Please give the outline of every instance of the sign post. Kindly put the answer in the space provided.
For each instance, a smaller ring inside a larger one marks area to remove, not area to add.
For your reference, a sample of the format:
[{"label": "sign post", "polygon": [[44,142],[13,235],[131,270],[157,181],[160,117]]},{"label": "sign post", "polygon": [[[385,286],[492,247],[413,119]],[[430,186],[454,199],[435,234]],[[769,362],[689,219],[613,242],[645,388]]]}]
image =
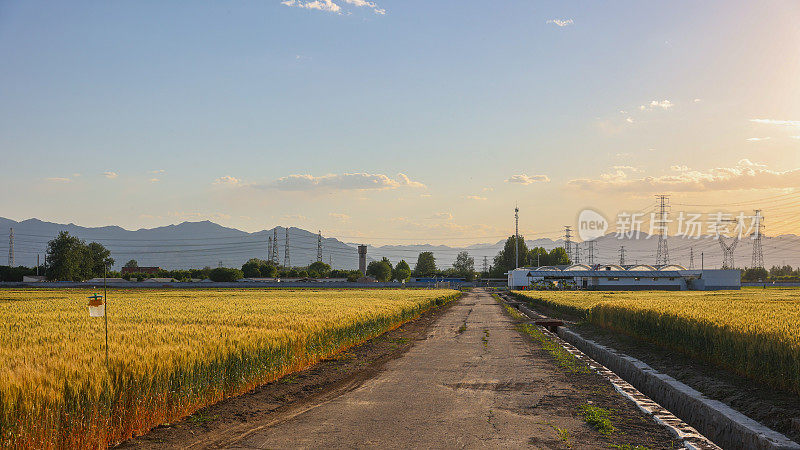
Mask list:
[{"label": "sign post", "polygon": [[104,285],[103,283],[104,293],[102,296],[96,293],[88,297],[89,299],[89,311],[90,317],[104,317],[105,339],[105,354],[106,364],[108,368],[108,356],[109,352],[108,345],[108,332],[107,309],[107,297],[106,268],[104,265]]}]

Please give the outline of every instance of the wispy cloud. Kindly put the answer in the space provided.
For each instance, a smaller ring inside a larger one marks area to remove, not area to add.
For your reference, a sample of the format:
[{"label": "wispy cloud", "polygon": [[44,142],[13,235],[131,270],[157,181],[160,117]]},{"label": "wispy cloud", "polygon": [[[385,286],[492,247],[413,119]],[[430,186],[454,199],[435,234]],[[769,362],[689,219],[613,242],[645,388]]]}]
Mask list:
[{"label": "wispy cloud", "polygon": [[573,24],[574,23],[573,19],[560,19],[556,18],[554,19],[550,19],[545,22],[548,24],[553,24],[558,26],[559,27],[565,27]]},{"label": "wispy cloud", "polygon": [[464,197],[464,198],[470,200],[483,201],[488,200],[486,199],[488,198],[475,195],[469,195]]},{"label": "wispy cloud", "polygon": [[745,140],[752,142],[765,141],[771,139],[771,137],[750,137],[752,138],[748,138]]},{"label": "wispy cloud", "polygon": [[794,120],[786,120],[764,119],[751,119],[750,121],[755,123],[781,126],[790,127],[800,127],[800,121]]},{"label": "wispy cloud", "polygon": [[665,99],[660,101],[656,100],[652,100],[649,104],[642,105],[638,108],[643,111],[652,110],[658,108],[665,110],[671,109],[675,105],[669,100]]},{"label": "wispy cloud", "polygon": [[160,182],[160,179],[155,177],[154,178],[150,178],[149,180],[151,183],[155,183]]},{"label": "wispy cloud", "polygon": [[341,190],[378,190],[395,189],[403,187],[418,188],[425,188],[424,184],[410,179],[407,175],[400,173],[394,179],[384,174],[354,173],[344,173],[342,174],[330,174],[317,177],[309,174],[300,174],[285,176],[265,185],[254,185],[254,187],[265,189],[273,189],[285,191]]},{"label": "wispy cloud", "polygon": [[64,177],[51,177],[45,179],[46,181],[56,183],[68,183],[72,181],[71,179]]},{"label": "wispy cloud", "polygon": [[348,215],[343,213],[329,213],[329,216],[334,219],[341,222],[349,222],[351,218],[352,217]]},{"label": "wispy cloud", "polygon": [[110,171],[106,171],[108,172],[103,172],[103,174],[106,178],[110,179],[114,179],[118,177],[118,175],[116,172]]},{"label": "wispy cloud", "polygon": [[[284,0],[280,3],[286,6],[312,10],[316,10],[334,13],[337,14],[343,14],[342,6],[332,0]],[[357,7],[364,7],[372,9],[375,14],[382,15],[386,15],[386,10],[378,6],[375,2],[364,0],[343,0],[345,4],[351,5]]]},{"label": "wispy cloud", "polygon": [[632,117],[628,117],[624,120],[627,120],[625,121],[632,124],[633,122],[634,124],[634,119]]},{"label": "wispy cloud", "polygon": [[165,173],[165,170],[163,169],[155,169],[157,170],[152,170],[147,173],[154,174],[161,174]]},{"label": "wispy cloud", "polygon": [[215,185],[221,185],[234,186],[239,185],[241,181],[239,179],[232,176],[223,176],[218,178],[212,183]]},{"label": "wispy cloud", "polygon": [[525,174],[517,174],[519,175],[514,175],[507,179],[506,182],[527,185],[532,184],[538,182],[549,182],[550,180],[547,175],[537,175],[529,176]]},{"label": "wispy cloud", "polygon": [[436,213],[430,217],[430,219],[441,220],[451,220],[454,218],[452,214],[448,212],[438,212],[440,213]]},{"label": "wispy cloud", "polygon": [[579,189],[601,192],[636,192],[640,193],[661,192],[699,192],[788,188],[800,185],[800,168],[781,171],[770,169],[762,164],[755,163],[747,159],[742,159],[734,167],[707,169],[709,170],[691,170],[685,166],[672,166],[672,170],[679,173],[659,176],[631,177],[627,170],[616,170],[610,173],[606,173],[595,179],[583,178],[569,181],[568,186]]},{"label": "wispy cloud", "polygon": [[694,98],[693,101],[694,103],[698,103],[702,101],[702,99],[698,98]]}]

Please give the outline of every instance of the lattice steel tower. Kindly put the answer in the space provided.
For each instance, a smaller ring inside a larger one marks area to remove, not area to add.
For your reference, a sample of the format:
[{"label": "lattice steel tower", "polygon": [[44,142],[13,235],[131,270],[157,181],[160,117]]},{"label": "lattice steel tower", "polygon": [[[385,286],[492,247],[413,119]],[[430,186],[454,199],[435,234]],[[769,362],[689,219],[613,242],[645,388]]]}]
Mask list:
[{"label": "lattice steel tower", "polygon": [[620,266],[624,266],[625,264],[625,248],[624,246],[620,246],[619,253],[619,264]]},{"label": "lattice steel tower", "polygon": [[595,253],[595,242],[593,241],[588,241],[583,243],[586,249],[587,255],[587,264],[593,267],[595,258],[594,259]]},{"label": "lattice steel tower", "polygon": [[485,256],[483,258],[483,273],[488,273],[488,258],[489,257]]},{"label": "lattice steel tower", "polygon": [[693,268],[694,270],[694,260],[693,247],[690,247],[689,264],[688,269],[692,270]]},{"label": "lattice steel tower", "polygon": [[575,262],[572,252],[571,237],[571,226],[564,226],[565,231],[564,240],[564,247],[566,251],[568,257],[571,262]]},{"label": "lattice steel tower", "polygon": [[278,264],[278,233],[277,228],[279,227],[275,227],[273,230],[273,235],[272,240],[273,244],[272,247],[271,260],[276,267]]},{"label": "lattice steel tower", "polygon": [[317,262],[322,262],[323,257],[322,252],[322,239],[321,230],[318,231],[317,244]]},{"label": "lattice steel tower", "polygon": [[284,267],[286,268],[290,268],[290,252],[289,233],[289,229],[287,226],[285,229],[285,244],[284,263]]},{"label": "lattice steel tower", "polygon": [[14,246],[15,242],[14,233],[14,229],[10,228],[9,240],[9,244],[8,263],[9,267],[15,267],[15,257]]},{"label": "lattice steel tower", "polygon": [[271,261],[272,255],[272,249],[273,245],[272,238],[270,235],[268,238],[268,245],[267,260],[270,261]]},{"label": "lattice steel tower", "polygon": [[515,206],[515,268],[519,268],[519,226],[518,228],[519,220],[519,208]]},{"label": "lattice steel tower", "polygon": [[669,264],[669,255],[667,241],[667,227],[668,221],[667,217],[669,206],[669,195],[658,195],[655,197],[659,199],[659,214],[658,219],[656,222],[658,228],[659,236],[656,258],[656,265],[665,265]]},{"label": "lattice steel tower", "polygon": [[761,210],[755,210],[754,225],[754,230],[752,235],[753,243],[753,251],[752,255],[751,268],[764,268],[763,251],[762,242],[763,216],[761,216]]},{"label": "lattice steel tower", "polygon": [[575,264],[579,264],[580,262],[580,252],[579,243],[576,242],[574,246],[574,259],[573,263]]}]

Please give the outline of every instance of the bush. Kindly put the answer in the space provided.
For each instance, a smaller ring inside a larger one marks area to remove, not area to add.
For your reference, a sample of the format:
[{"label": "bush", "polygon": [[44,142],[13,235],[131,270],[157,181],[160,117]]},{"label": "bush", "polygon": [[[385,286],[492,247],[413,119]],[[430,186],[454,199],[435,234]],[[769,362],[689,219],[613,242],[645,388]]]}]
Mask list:
[{"label": "bush", "polygon": [[209,276],[210,279],[215,282],[233,282],[238,280],[244,277],[242,270],[231,268],[215,268],[210,271]]}]

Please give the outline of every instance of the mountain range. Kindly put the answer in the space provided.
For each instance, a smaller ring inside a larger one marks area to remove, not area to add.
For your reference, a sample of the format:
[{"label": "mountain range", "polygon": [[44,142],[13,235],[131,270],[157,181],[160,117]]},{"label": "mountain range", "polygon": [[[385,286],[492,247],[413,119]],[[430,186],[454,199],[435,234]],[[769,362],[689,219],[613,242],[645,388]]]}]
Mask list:
[{"label": "mountain range", "polygon": [[[149,229],[129,230],[116,226],[84,227],[74,224],[61,224],[32,219],[22,221],[0,218],[0,230],[14,229],[14,252],[16,265],[35,266],[37,255],[43,258],[49,241],[61,231],[66,231],[88,242],[95,241],[104,244],[111,252],[117,269],[130,259],[135,259],[140,266],[157,266],[168,269],[226,266],[239,267],[249,258],[269,259],[269,238],[277,234],[277,251],[279,265],[284,263],[287,231],[289,239],[289,263],[294,266],[305,266],[316,260],[318,235],[297,227],[278,227],[251,233],[227,227],[208,221],[188,222]],[[481,271],[485,257],[490,266],[494,257],[503,247],[505,239],[494,243],[483,243],[461,247],[427,244],[368,246],[368,260],[388,257],[394,264],[403,258],[413,267],[419,252],[433,251],[439,268],[450,267],[459,251],[467,251],[475,260],[475,268]],[[612,233],[594,240],[594,263],[618,263],[620,259],[620,248],[624,247],[625,263],[655,263],[658,237],[643,234],[636,238],[619,239]],[[668,242],[670,262],[689,266],[691,257],[696,268],[719,268],[722,264],[722,248],[716,238],[687,239],[670,236]],[[789,264],[795,266],[800,264],[800,237],[791,234],[772,237],[763,236],[762,243],[765,266]],[[354,269],[358,267],[357,243],[347,243],[335,238],[322,237],[322,259],[336,268]],[[734,261],[737,267],[750,267],[754,241],[744,237],[735,248]],[[548,250],[565,245],[563,239],[541,238],[526,242],[528,247],[540,246]],[[589,254],[588,243],[579,243],[581,262],[587,262]],[[8,239],[0,241],[0,251],[7,254],[9,247]],[[725,241],[730,246],[731,238]]]}]

